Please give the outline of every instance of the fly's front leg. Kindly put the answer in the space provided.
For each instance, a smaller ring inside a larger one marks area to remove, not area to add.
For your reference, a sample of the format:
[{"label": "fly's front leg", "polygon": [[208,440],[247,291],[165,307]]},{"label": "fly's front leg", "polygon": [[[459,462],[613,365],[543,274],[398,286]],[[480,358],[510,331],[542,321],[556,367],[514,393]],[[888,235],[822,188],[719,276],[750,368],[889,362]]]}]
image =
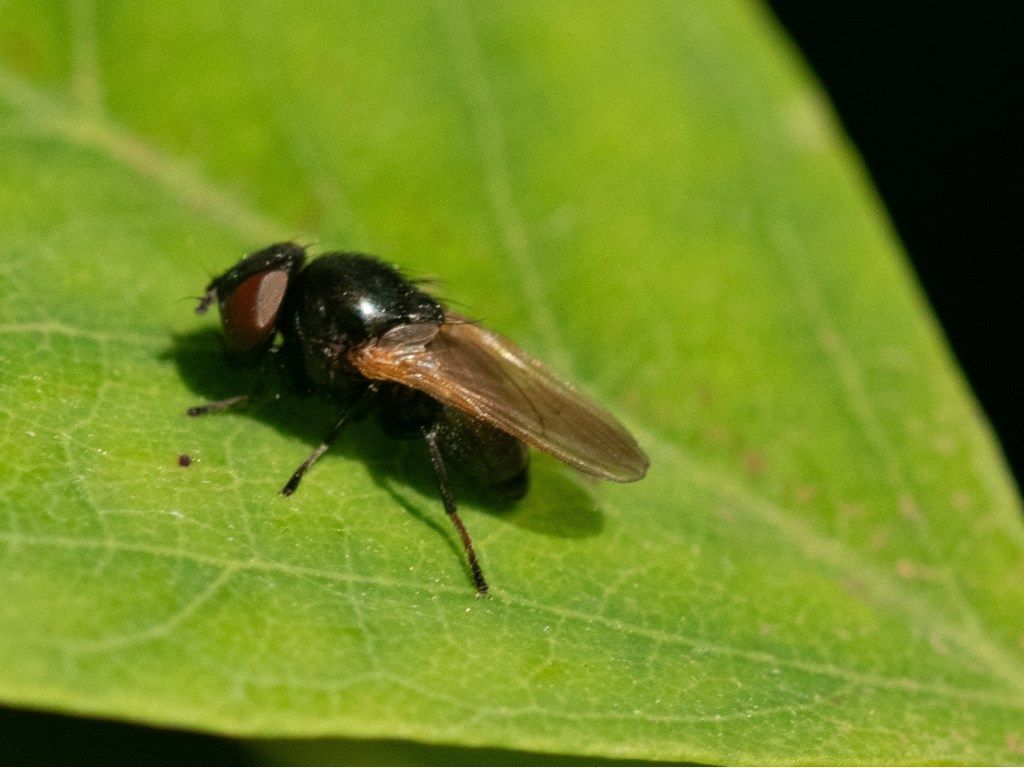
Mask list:
[{"label": "fly's front leg", "polygon": [[[215,401],[211,401],[190,407],[186,410],[186,414],[191,417],[201,416],[222,411],[241,404],[248,403],[263,397],[269,387],[261,386],[253,393],[242,394]],[[271,347],[267,352],[261,363],[260,367],[263,374],[273,377],[277,385],[274,389],[271,399],[277,400],[280,396],[281,386],[287,374],[286,365],[280,347]]]},{"label": "fly's front leg", "polygon": [[209,402],[188,408],[186,414],[192,417],[203,415],[227,409],[237,404],[246,402],[250,400],[252,396],[248,394],[230,397],[222,400]]}]

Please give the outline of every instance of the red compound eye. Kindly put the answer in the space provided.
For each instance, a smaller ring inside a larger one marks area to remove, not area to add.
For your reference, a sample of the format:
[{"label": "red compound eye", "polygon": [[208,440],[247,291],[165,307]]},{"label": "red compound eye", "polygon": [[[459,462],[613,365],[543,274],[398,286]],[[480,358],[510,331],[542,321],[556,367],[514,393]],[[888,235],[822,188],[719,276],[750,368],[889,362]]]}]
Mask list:
[{"label": "red compound eye", "polygon": [[243,281],[225,298],[220,302],[220,310],[227,346],[230,351],[241,353],[255,352],[268,342],[275,332],[277,319],[284,299],[289,279],[289,273],[282,270],[270,270],[252,276]]}]

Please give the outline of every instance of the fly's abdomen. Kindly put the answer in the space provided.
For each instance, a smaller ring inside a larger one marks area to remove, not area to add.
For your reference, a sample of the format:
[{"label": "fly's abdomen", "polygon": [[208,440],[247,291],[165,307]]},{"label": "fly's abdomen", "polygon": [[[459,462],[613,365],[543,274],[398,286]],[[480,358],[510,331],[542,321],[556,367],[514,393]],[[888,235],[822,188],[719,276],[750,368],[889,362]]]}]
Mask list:
[{"label": "fly's abdomen", "polygon": [[455,408],[444,406],[438,420],[437,434],[441,450],[451,462],[467,475],[503,499],[516,500],[524,496],[528,487],[528,453],[524,444],[516,438]]}]

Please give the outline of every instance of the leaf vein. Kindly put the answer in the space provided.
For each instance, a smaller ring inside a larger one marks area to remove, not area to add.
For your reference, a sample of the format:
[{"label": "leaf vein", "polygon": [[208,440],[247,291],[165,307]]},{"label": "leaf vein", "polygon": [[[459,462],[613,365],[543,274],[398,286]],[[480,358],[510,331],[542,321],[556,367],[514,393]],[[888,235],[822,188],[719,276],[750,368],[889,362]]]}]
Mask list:
[{"label": "leaf vein", "polygon": [[444,22],[457,70],[458,80],[468,107],[486,192],[493,215],[502,232],[507,259],[517,275],[530,307],[529,315],[548,353],[562,370],[571,368],[570,352],[562,341],[556,321],[550,309],[528,232],[514,199],[505,147],[507,141],[497,106],[482,63],[478,39],[465,7],[456,0],[437,0],[434,5]]},{"label": "leaf vein", "polygon": [[288,233],[295,239],[316,240],[307,234],[269,218],[242,202],[196,171],[191,164],[147,142],[138,135],[115,123],[72,108],[15,74],[6,66],[0,64],[0,95],[9,103],[33,119],[41,130],[68,143],[90,149],[130,169],[141,177],[155,182],[172,195],[213,222],[244,238],[265,242],[281,239]]},{"label": "leaf vein", "polygon": [[[1019,696],[965,689],[939,683],[926,683],[911,679],[890,677],[828,664],[780,657],[765,651],[756,651],[703,641],[667,631],[650,628],[577,610],[558,608],[496,590],[493,597],[501,602],[568,620],[608,626],[618,632],[668,644],[685,646],[699,653],[737,658],[759,666],[790,668],[871,688],[897,690],[909,693],[938,695],[957,700],[973,701],[1012,710],[1024,710],[1024,703]],[[438,583],[426,588],[420,583],[343,573],[275,561],[232,559],[186,550],[126,542],[94,540],[81,538],[29,535],[0,532],[0,540],[14,545],[74,549],[107,549],[176,560],[186,560],[218,567],[235,573],[245,571],[278,573],[295,577],[357,583],[410,593],[446,594],[463,600],[467,592],[462,585],[449,587]]]},{"label": "leaf vein", "polygon": [[226,565],[208,584],[168,617],[146,628],[131,633],[110,635],[94,640],[63,639],[60,644],[61,649],[70,655],[76,656],[103,653],[112,651],[162,638],[169,635],[208,604],[239,570],[236,565]]}]

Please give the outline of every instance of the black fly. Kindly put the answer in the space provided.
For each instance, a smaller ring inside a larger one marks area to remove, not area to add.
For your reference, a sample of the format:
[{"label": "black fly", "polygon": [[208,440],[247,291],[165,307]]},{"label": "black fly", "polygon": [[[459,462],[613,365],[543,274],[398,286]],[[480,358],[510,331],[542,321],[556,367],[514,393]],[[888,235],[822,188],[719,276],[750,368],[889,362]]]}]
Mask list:
[{"label": "black fly", "polygon": [[[504,338],[453,313],[390,266],[371,256],[349,253],[327,253],[307,263],[305,249],[293,243],[279,243],[255,252],[209,283],[195,311],[201,314],[217,301],[228,351],[235,357],[256,362],[273,349],[299,384],[328,394],[347,406],[342,416],[282,488],[283,495],[292,494],[311,465],[330,447],[349,419],[373,411],[389,436],[424,439],[446,512],[460,534],[478,596],[488,590],[469,535],[458,514],[447,477],[446,460],[503,498],[521,499],[528,486],[527,443],[588,474],[620,482],[636,481],[645,475],[649,461],[627,430],[611,415]],[[187,413],[195,417],[248,399],[244,395],[191,408]]]}]

